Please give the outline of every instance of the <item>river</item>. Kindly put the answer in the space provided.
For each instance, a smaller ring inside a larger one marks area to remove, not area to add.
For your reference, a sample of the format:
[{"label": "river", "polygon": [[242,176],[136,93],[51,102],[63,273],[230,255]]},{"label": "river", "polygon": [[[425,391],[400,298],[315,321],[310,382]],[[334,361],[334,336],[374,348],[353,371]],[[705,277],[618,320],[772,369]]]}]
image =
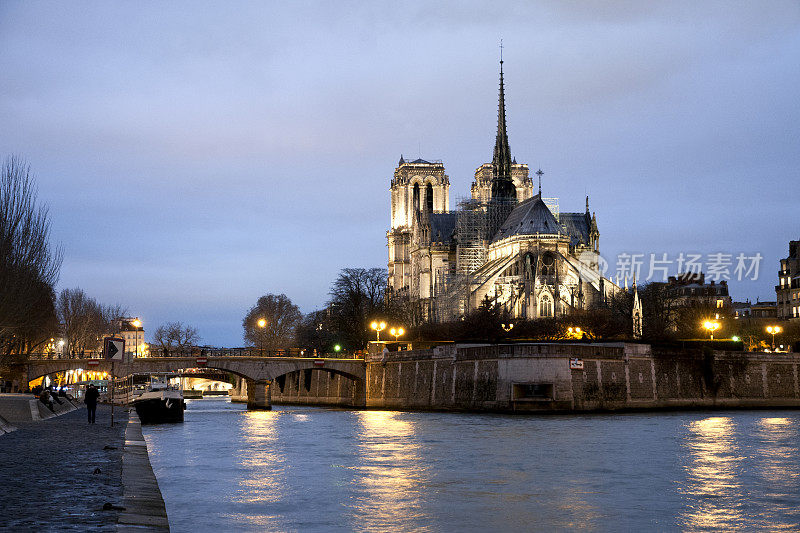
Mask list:
[{"label": "river", "polygon": [[272,411],[250,412],[223,399],[189,401],[184,424],[145,426],[144,432],[154,470],[163,494],[173,532],[291,531],[316,532],[345,531],[547,531],[577,528],[604,531],[635,530],[800,530],[800,414],[796,411],[736,411],[598,415],[526,416],[326,409],[276,405]]}]

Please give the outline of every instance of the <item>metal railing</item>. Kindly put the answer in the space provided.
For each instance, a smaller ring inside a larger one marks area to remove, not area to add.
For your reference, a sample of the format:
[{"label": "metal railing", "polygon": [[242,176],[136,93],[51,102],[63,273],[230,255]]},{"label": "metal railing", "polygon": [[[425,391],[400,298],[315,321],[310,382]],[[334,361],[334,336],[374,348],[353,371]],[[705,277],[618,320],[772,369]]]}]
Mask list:
[{"label": "metal railing", "polygon": [[[180,350],[163,350],[151,349],[148,355],[140,355],[135,359],[158,358],[187,358],[192,357],[196,358],[209,357],[254,357],[277,358],[307,358],[346,359],[363,358],[367,351],[318,353],[311,349],[292,348],[284,350],[262,350],[258,348],[240,347],[242,348],[219,348]],[[103,352],[91,351],[86,351],[79,353],[37,352],[16,355],[16,357],[32,359],[57,360],[84,359],[103,359]]]}]

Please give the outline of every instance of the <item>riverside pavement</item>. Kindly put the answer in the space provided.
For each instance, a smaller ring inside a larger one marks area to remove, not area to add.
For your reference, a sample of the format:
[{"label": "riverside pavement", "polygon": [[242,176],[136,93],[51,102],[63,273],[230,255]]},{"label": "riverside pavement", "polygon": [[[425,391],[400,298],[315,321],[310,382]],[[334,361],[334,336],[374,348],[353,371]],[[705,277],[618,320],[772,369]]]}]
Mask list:
[{"label": "riverside pavement", "polygon": [[31,532],[116,531],[120,511],[115,509],[103,510],[104,503],[121,506],[123,493],[122,478],[122,459],[127,416],[126,409],[115,408],[115,427],[110,428],[110,406],[98,405],[96,424],[88,425],[86,409],[78,409],[47,420],[16,422],[17,430],[0,437],[0,531]]}]

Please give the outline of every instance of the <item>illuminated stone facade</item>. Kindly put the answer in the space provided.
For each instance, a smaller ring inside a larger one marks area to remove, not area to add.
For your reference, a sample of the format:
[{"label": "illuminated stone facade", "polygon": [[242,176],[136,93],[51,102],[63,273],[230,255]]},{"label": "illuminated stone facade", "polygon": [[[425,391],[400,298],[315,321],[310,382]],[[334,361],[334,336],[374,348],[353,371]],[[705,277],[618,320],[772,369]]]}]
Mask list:
[{"label": "illuminated stone facade", "polygon": [[599,268],[599,233],[595,216],[589,210],[588,196],[584,212],[560,213],[557,198],[542,198],[540,172],[539,192],[535,195],[528,165],[518,163],[511,156],[507,135],[502,65],[501,61],[497,132],[493,160],[478,167],[471,188],[471,199],[460,204],[458,210],[449,211],[449,180],[441,161],[407,160],[401,157],[391,182],[391,229],[387,232],[389,297],[404,297],[418,305],[423,319],[436,321],[455,320],[487,300],[503,305],[514,317],[531,318],[559,316],[600,304],[618,287],[601,276]]}]

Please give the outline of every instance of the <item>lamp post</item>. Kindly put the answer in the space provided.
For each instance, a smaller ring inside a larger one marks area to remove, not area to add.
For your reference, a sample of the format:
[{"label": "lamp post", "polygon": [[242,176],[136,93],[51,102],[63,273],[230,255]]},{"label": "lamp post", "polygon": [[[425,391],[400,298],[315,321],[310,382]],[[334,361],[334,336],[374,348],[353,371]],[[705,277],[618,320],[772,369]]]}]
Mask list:
[{"label": "lamp post", "polygon": [[403,328],[391,328],[389,333],[393,336],[395,336],[395,340],[397,341],[399,336],[402,336],[405,332]]},{"label": "lamp post", "polygon": [[507,323],[509,324],[503,323],[502,322],[501,327],[506,333],[507,333],[511,331],[513,329],[514,325],[513,323]]},{"label": "lamp post", "polygon": [[382,322],[373,321],[371,325],[371,328],[376,331],[377,336],[377,340],[379,343],[380,339],[380,332],[386,328],[386,322],[380,321]]},{"label": "lamp post", "polygon": [[775,335],[778,333],[782,332],[782,328],[779,326],[769,326],[766,328],[767,332],[772,334],[772,350],[774,353],[775,349]]},{"label": "lamp post", "polygon": [[133,325],[135,329],[134,334],[135,332],[135,357],[139,358],[138,357],[138,349],[139,345],[138,338],[140,329],[142,325],[142,322],[137,318],[131,322],[131,325]]},{"label": "lamp post", "polygon": [[264,318],[260,318],[257,322],[257,326],[260,328],[260,332],[259,336],[260,340],[260,355],[263,356],[263,340],[264,330],[267,324],[267,322]]},{"label": "lamp post", "polygon": [[703,327],[709,331],[710,335],[710,340],[713,340],[713,334],[720,326],[721,325],[717,322],[711,321],[706,321],[703,323]]}]

